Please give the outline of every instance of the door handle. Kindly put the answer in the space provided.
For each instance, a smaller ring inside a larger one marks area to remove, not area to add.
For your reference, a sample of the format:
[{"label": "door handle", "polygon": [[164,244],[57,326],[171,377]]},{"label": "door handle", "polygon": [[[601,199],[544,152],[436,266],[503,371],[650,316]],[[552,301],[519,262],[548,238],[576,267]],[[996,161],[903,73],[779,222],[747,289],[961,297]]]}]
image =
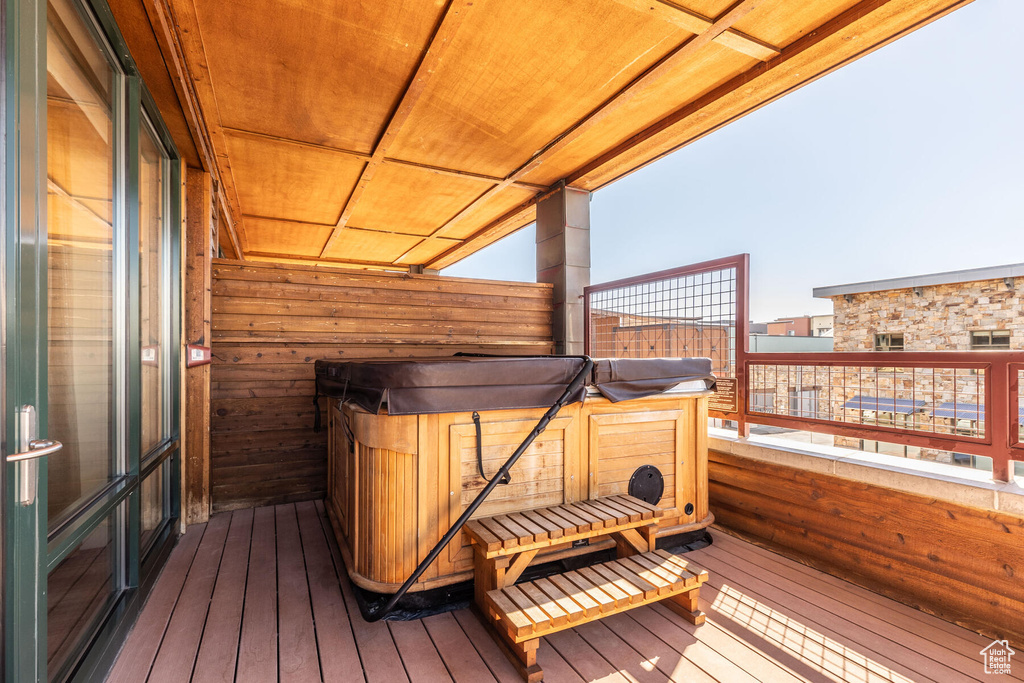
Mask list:
[{"label": "door handle", "polygon": [[37,414],[33,405],[23,405],[18,408],[18,426],[17,447],[20,451],[7,456],[6,462],[16,464],[16,501],[19,505],[26,506],[33,504],[36,498],[38,482],[38,458],[55,453],[63,448],[63,444],[58,441],[37,439]]},{"label": "door handle", "polygon": [[40,457],[49,455],[59,451],[64,447],[61,442],[53,440],[36,440],[29,441],[29,450],[20,453],[12,454],[7,456],[7,462],[12,463],[35,459]]}]

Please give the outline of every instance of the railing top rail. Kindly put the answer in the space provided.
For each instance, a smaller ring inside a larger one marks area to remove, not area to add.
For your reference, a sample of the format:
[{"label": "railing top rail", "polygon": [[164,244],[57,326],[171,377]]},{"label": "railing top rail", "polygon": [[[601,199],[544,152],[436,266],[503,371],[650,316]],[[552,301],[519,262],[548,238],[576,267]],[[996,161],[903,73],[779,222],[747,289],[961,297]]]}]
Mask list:
[{"label": "railing top rail", "polygon": [[885,367],[934,367],[938,368],[971,367],[980,367],[997,363],[1024,363],[1024,351],[931,351],[923,352],[901,351],[858,351],[854,352],[783,353],[748,353],[746,357],[748,363],[755,364],[840,366],[855,365]]},{"label": "railing top rail", "polygon": [[741,265],[750,257],[747,253],[732,256],[646,274],[621,279],[609,282],[586,286],[583,291],[585,297],[590,293],[610,290],[633,285],[669,279],[682,276],[707,272],[711,272]]}]

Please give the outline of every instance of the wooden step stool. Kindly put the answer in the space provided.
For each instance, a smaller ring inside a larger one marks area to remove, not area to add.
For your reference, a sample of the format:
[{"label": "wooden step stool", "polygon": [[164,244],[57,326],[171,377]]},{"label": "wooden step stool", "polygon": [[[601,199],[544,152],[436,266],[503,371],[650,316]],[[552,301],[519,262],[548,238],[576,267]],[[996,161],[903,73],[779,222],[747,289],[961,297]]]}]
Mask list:
[{"label": "wooden step stool", "polygon": [[[527,681],[542,681],[543,673],[535,659],[540,637],[602,617],[668,598],[666,605],[695,624],[702,624],[705,616],[698,608],[699,587],[706,580],[708,572],[671,553],[655,549],[653,531],[663,513],[659,508],[629,496],[616,496],[470,521],[465,528],[473,542],[475,553],[475,601],[497,642]],[[610,536],[616,541],[618,560],[518,585],[514,583],[541,549],[578,540]]]}]

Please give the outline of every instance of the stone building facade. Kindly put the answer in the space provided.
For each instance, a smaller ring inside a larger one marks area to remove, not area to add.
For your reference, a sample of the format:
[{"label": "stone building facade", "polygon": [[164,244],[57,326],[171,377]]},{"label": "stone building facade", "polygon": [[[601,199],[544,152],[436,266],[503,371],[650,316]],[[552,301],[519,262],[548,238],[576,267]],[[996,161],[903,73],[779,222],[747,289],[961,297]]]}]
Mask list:
[{"label": "stone building facade", "polygon": [[877,336],[887,334],[902,334],[904,351],[972,350],[972,331],[1009,331],[1008,349],[1024,349],[1024,277],[1020,277],[1020,290],[1015,277],[863,292],[832,296],[835,318],[833,332],[835,352],[875,350]]},{"label": "stone building facade", "polygon": [[[1004,266],[814,289],[815,297],[832,298],[834,309],[834,351],[841,352],[885,350],[922,351],[1024,350],[1024,264]],[[979,386],[979,376],[968,370],[933,377],[913,375],[908,385],[905,374],[899,394],[933,397],[912,419],[915,423],[926,422],[935,425],[936,431],[980,435],[985,425],[978,420],[939,417],[943,402],[983,405],[984,388]],[[900,455],[976,466],[974,459],[943,451],[902,447]],[[893,450],[901,447],[836,436],[835,445],[885,452],[881,446]],[[861,388],[861,394],[876,393],[885,396],[893,384],[879,381],[877,387],[869,383]]]}]

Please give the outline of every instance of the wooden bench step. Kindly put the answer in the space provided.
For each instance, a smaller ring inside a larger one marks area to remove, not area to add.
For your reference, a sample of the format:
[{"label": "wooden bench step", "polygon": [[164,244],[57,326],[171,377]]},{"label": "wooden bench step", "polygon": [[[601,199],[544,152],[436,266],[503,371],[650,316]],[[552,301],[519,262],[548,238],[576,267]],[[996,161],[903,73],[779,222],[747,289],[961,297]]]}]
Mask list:
[{"label": "wooden bench step", "polygon": [[707,572],[686,559],[663,550],[656,550],[584,568],[563,574],[490,591],[486,595],[486,607],[493,626],[513,643],[520,643],[599,618],[666,598],[688,595],[692,600],[666,603],[695,623],[703,621],[695,606],[696,591],[707,578]]},{"label": "wooden bench step", "polygon": [[654,525],[664,513],[660,508],[628,495],[618,495],[546,508],[470,520],[464,528],[472,541],[487,558],[516,554],[526,551],[612,533],[618,531]]}]

